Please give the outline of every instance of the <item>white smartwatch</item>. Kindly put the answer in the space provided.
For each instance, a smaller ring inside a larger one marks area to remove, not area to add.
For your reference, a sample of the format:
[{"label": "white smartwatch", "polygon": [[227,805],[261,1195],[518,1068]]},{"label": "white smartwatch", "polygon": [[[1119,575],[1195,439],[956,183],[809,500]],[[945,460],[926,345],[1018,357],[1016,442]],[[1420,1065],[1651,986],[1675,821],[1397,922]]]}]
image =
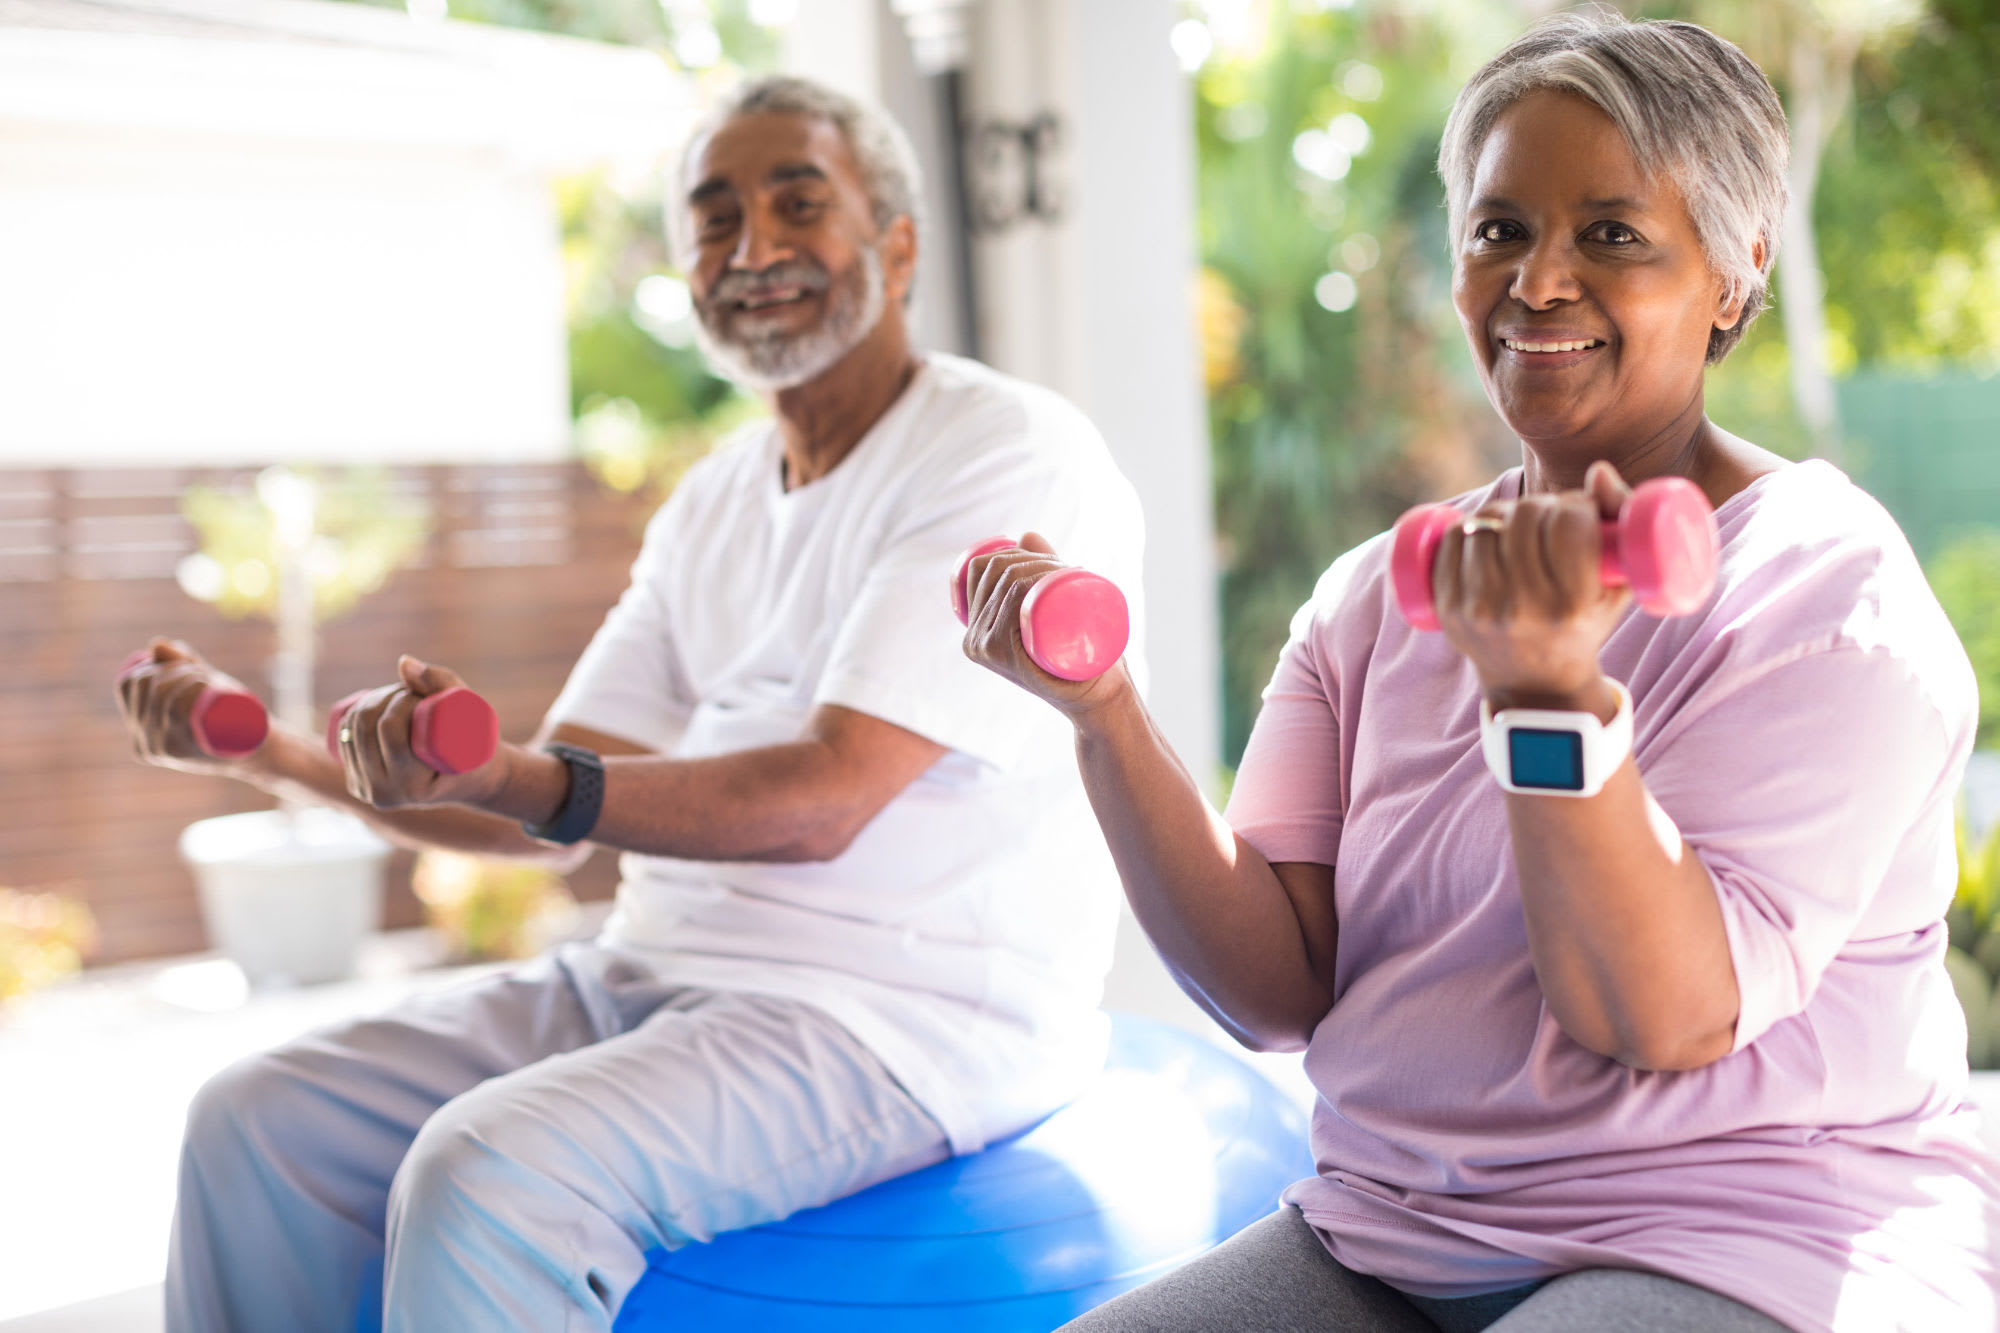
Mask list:
[{"label": "white smartwatch", "polygon": [[1584,797],[1595,795],[1631,751],[1633,739],[1632,701],[1628,690],[1616,680],[1608,680],[1617,700],[1617,712],[1608,724],[1589,711],[1506,709],[1495,714],[1483,700],[1481,706],[1481,740],[1486,763],[1505,790],[1522,793]]}]

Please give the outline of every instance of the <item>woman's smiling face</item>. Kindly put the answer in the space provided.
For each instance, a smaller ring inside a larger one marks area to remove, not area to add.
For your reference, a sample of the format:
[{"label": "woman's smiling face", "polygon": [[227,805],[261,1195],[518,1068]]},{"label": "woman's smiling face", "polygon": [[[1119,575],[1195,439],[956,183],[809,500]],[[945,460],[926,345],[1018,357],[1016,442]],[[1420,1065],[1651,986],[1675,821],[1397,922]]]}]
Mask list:
[{"label": "woman's smiling face", "polygon": [[1613,121],[1591,103],[1572,94],[1540,90],[1513,103],[1498,117],[1480,152],[1456,256],[1453,298],[1491,402],[1525,443],[1613,458],[1644,445],[1698,404],[1710,331],[1740,318],[1741,300],[1724,305],[1725,281],[1710,269],[1681,196],[1672,181],[1643,174]]}]

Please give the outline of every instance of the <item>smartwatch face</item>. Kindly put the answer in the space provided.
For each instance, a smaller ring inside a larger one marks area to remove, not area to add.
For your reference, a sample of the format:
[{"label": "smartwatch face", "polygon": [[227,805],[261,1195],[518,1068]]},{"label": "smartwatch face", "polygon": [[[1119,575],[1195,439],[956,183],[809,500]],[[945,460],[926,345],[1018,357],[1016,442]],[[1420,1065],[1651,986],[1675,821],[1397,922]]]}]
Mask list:
[{"label": "smartwatch face", "polygon": [[1584,786],[1583,743],[1581,735],[1573,731],[1515,727],[1508,730],[1509,760],[1513,783],[1517,786],[1555,790],[1582,791]]}]

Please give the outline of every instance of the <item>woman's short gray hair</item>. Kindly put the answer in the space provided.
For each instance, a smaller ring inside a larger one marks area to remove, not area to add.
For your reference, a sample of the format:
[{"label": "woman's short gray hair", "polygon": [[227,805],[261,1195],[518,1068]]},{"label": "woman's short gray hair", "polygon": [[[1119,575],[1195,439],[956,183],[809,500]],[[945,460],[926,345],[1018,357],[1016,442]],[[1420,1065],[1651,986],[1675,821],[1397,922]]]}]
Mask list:
[{"label": "woman's short gray hair", "polygon": [[[900,216],[908,216],[920,234],[925,226],[921,208],[921,172],[914,150],[900,126],[881,109],[813,81],[793,75],[773,75],[746,82],[704,116],[684,143],[675,180],[684,190],[691,156],[722,125],[739,116],[753,114],[793,114],[823,121],[835,126],[847,140],[869,199],[873,221],[879,232]],[[676,254],[684,254],[688,242],[684,202],[679,197],[669,201],[670,232]]]},{"label": "woman's short gray hair", "polygon": [[[1575,94],[1598,106],[1616,125],[1642,172],[1665,175],[1679,187],[1709,266],[1727,283],[1727,300],[1744,299],[1743,312],[1733,328],[1711,330],[1706,361],[1720,362],[1764,307],[1786,209],[1789,138],[1782,106],[1763,72],[1735,45],[1694,24],[1671,21],[1629,21],[1613,12],[1594,8],[1550,17],[1533,27],[1482,68],[1457,96],[1444,132],[1438,165],[1446,190],[1453,246],[1458,246],[1479,156],[1495,122],[1507,107],[1529,93],[1548,89]],[[1752,257],[1758,240],[1764,242],[1761,266]]]}]

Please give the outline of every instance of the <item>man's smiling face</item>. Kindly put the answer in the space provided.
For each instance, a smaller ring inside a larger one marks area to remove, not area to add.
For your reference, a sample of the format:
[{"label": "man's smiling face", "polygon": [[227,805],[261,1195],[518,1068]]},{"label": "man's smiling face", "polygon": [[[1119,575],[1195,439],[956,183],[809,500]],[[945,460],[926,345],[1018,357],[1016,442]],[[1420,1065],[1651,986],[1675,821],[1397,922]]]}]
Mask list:
[{"label": "man's smiling face", "polygon": [[835,124],[805,115],[760,112],[736,116],[718,127],[691,158],[685,182],[689,240],[688,275],[705,349],[721,369],[756,389],[782,389],[816,378],[853,349],[871,331],[889,300],[900,301],[909,276],[903,264],[885,268],[870,200],[846,137]]}]

